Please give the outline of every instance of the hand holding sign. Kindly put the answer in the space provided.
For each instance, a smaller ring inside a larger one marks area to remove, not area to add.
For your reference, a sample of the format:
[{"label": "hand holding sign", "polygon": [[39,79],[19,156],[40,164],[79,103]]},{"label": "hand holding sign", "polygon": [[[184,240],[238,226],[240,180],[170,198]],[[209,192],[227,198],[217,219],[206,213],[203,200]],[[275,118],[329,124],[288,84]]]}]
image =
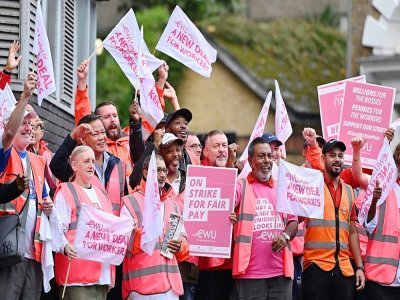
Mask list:
[{"label": "hand holding sign", "polygon": [[20,100],[30,98],[34,90],[37,86],[37,78],[34,72],[29,72],[24,84],[24,89],[22,94],[21,95]]},{"label": "hand holding sign", "polygon": [[69,259],[73,259],[77,258],[77,253],[73,246],[71,244],[67,244],[64,249],[64,253]]},{"label": "hand holding sign", "polygon": [[384,132],[384,136],[388,139],[389,143],[393,140],[394,136],[395,130],[391,128],[389,128]]},{"label": "hand holding sign", "polygon": [[80,64],[77,69],[78,88],[79,90],[83,90],[86,89],[88,73],[89,71],[90,60],[83,60]]},{"label": "hand holding sign", "polygon": [[167,245],[168,248],[171,253],[175,253],[179,251],[181,247],[182,242],[179,240],[172,240],[168,242]]},{"label": "hand holding sign", "polygon": [[381,198],[382,192],[382,188],[381,188],[378,180],[376,180],[376,185],[373,191],[373,197],[372,202],[375,203]]},{"label": "hand holding sign", "polygon": [[21,54],[20,56],[16,58],[18,52],[20,48],[20,45],[18,41],[13,41],[10,46],[9,49],[9,54],[7,59],[7,63],[5,68],[5,72],[6,71],[11,73],[13,69],[15,69],[18,65],[22,58]]}]

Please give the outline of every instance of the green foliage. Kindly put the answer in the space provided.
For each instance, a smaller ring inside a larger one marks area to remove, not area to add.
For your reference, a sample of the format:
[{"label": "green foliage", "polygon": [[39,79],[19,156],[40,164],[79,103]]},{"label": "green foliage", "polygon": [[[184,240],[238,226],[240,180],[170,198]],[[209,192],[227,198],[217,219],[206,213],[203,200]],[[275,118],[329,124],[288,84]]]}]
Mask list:
[{"label": "green foliage", "polygon": [[167,9],[172,12],[176,5],[179,5],[192,21],[196,21],[204,18],[204,16],[212,14],[219,13],[222,11],[232,11],[237,0],[149,0],[143,1],[131,0],[129,4],[124,4],[119,7],[120,10],[125,11],[131,7],[135,12],[138,11],[154,7],[155,6],[161,5]]},{"label": "green foliage", "polygon": [[208,28],[209,34],[221,44],[242,64],[263,82],[267,83],[268,88],[272,89],[272,79],[278,79],[281,90],[288,92],[293,96],[285,99],[293,106],[298,104],[313,111],[318,112],[318,100],[316,88],[318,85],[345,78],[345,38],[334,28],[316,21],[298,20],[277,20],[266,23],[257,23],[233,16],[226,16],[207,20],[202,26]]}]

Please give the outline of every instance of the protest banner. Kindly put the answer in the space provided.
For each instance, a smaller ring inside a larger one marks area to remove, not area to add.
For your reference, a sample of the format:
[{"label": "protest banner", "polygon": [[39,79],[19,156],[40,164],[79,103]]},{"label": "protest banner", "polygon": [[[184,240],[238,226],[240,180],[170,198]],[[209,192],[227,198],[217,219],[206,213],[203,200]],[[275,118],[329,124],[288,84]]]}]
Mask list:
[{"label": "protest banner", "polygon": [[134,225],[134,220],[127,218],[123,218],[115,216],[109,213],[104,212],[89,205],[83,204],[81,207],[77,227],[74,245],[78,258],[107,263],[119,266],[124,258]]},{"label": "protest banner", "polygon": [[283,213],[312,218],[322,219],[324,214],[324,182],[323,175],[319,170],[315,170],[294,165],[281,159],[279,166],[278,185],[277,211]]},{"label": "protest banner", "polygon": [[155,152],[153,151],[150,159],[147,178],[146,185],[144,206],[143,217],[143,229],[140,244],[141,249],[146,253],[151,256],[153,254],[154,248],[159,239],[163,232],[164,224],[161,209],[162,205],[161,205],[158,182],[157,177],[157,166],[156,161]]},{"label": "protest banner", "polygon": [[260,137],[261,137],[264,132],[270,106],[272,96],[272,92],[270,91],[267,95],[266,99],[262,108],[259,115],[252,132],[248,143],[239,160],[243,162],[244,166],[241,173],[239,175],[239,179],[242,178],[246,178],[250,171],[251,171],[251,167],[249,166],[247,158],[248,158],[248,148],[250,144],[255,138]]},{"label": "protest banner", "polygon": [[[367,141],[365,145],[361,150],[361,163],[363,167],[373,169],[384,138],[383,134],[389,126],[392,116],[395,94],[396,89],[388,87],[351,81],[347,81],[345,85],[345,89],[341,116],[339,134],[339,139],[347,145],[351,145],[351,139],[357,136],[361,136],[365,137]],[[352,147],[347,147],[344,157],[345,163],[352,164]]]},{"label": "protest banner", "polygon": [[286,157],[285,143],[293,132],[291,124],[287,110],[280,91],[279,85],[277,80],[275,80],[275,99],[276,103],[275,120],[275,135],[283,144],[281,147],[284,157]]},{"label": "protest banner", "polygon": [[13,94],[11,89],[7,83],[3,91],[0,90],[0,136],[2,136],[4,129],[3,119],[6,113],[11,111],[15,108],[16,102],[16,100]]},{"label": "protest banner", "polygon": [[142,52],[152,73],[154,71],[164,62],[153,56],[149,51],[144,41],[139,41],[142,39],[140,30],[134,13],[131,8],[128,12],[120,21],[109,34],[103,42],[104,48],[111,54],[135,89],[139,89],[139,80],[137,76],[138,51],[139,43],[142,42],[143,51]]},{"label": "protest banner", "polygon": [[50,47],[47,35],[42,16],[42,11],[40,1],[38,1],[37,6],[35,26],[35,32],[33,46],[33,53],[36,55],[37,61],[36,65],[37,77],[38,105],[41,106],[43,99],[55,91],[56,91],[54,72],[52,59]]},{"label": "protest banner", "polygon": [[[346,80],[339,81],[322,85],[317,87],[318,92],[320,112],[322,128],[323,138],[327,141],[331,139],[338,139],[340,118],[342,107],[344,90],[345,86]],[[355,81],[365,83],[366,81],[364,74],[363,76],[360,76],[348,79],[347,80],[351,81]]]},{"label": "protest banner", "polygon": [[157,44],[156,49],[170,56],[193,70],[203,76],[210,77],[212,69],[211,64],[215,62],[217,57],[217,52],[207,41],[198,29],[186,15],[178,5],[177,5],[170,17],[167,25]]},{"label": "protest banner", "polygon": [[161,247],[161,254],[166,257],[172,259],[173,255],[173,253],[169,250],[168,245],[168,243],[172,240],[178,240],[181,234],[182,222],[182,216],[172,212],[169,218],[168,224],[164,237]]},{"label": "protest banner", "polygon": [[384,141],[375,164],[372,174],[371,179],[365,192],[363,203],[359,212],[358,218],[359,222],[362,226],[367,218],[369,209],[371,205],[373,193],[374,188],[377,186],[377,181],[382,190],[381,196],[377,203],[377,206],[381,205],[386,199],[393,187],[398,177],[398,172],[396,164],[393,157],[389,142],[385,136]]},{"label": "protest banner", "polygon": [[233,210],[236,186],[237,170],[229,168],[209,167],[192,165],[188,165],[184,203],[184,224],[188,237],[191,255],[197,256],[229,258],[231,253],[232,224],[229,218],[230,214]]},{"label": "protest banner", "polygon": [[140,83],[139,87],[141,94],[141,102],[142,114],[154,129],[164,116],[164,114],[155,85],[155,81],[146,59],[144,55],[142,55],[144,50],[143,27],[141,29],[141,39],[139,39],[138,57],[137,74],[139,78]]}]

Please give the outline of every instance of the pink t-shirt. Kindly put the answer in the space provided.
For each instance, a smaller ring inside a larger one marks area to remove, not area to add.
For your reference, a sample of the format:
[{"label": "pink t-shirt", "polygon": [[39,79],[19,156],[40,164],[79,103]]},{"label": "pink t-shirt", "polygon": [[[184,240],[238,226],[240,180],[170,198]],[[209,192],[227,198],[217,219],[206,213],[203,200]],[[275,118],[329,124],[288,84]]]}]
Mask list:
[{"label": "pink t-shirt", "polygon": [[[282,233],[284,229],[284,225],[283,220],[280,214],[275,211],[276,204],[277,192],[276,187],[272,188],[255,180],[254,179],[252,186],[256,199],[256,212],[254,220],[254,228],[252,241],[251,254],[249,264],[244,275],[235,276],[236,279],[250,279],[269,278],[284,275],[283,262],[283,252],[272,252],[272,242],[274,237]],[[238,182],[236,192],[236,206],[242,198],[242,187],[241,182]],[[246,196],[245,201],[250,201],[249,196]]]}]

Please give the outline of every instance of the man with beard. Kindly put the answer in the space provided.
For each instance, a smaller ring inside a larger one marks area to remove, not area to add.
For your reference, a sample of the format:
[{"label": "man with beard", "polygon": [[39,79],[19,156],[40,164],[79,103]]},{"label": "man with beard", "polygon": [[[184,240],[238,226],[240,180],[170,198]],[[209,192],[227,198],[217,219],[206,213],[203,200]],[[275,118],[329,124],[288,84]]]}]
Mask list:
[{"label": "man with beard", "polygon": [[[229,299],[233,284],[230,261],[222,258],[204,257],[200,257],[198,265],[200,270],[197,295],[199,299],[222,299]],[[219,130],[213,130],[205,135],[205,144],[203,152],[203,156],[202,165],[214,167],[225,167],[228,159],[228,140],[225,134]]]},{"label": "man with beard", "polygon": [[226,136],[222,131],[218,130],[213,130],[206,134],[205,140],[205,144],[203,152],[203,156],[202,165],[208,166],[219,167],[225,167],[228,159],[228,140]]},{"label": "man with beard", "polygon": [[[322,159],[324,167],[324,216],[322,220],[316,219],[305,219],[305,225],[306,229],[304,251],[304,268],[302,282],[303,299],[352,300],[356,286],[358,291],[364,288],[365,280],[362,261],[360,251],[358,235],[355,223],[357,219],[355,208],[353,191],[351,187],[343,182],[339,175],[342,171],[344,164],[344,152],[347,148],[343,142],[333,139],[324,144],[322,151]],[[350,252],[356,265],[355,275],[350,260]]]},{"label": "man with beard", "polygon": [[232,273],[235,281],[231,299],[292,299],[293,258],[288,242],[296,236],[298,222],[296,216],[287,216],[276,211],[277,191],[277,185],[272,175],[273,156],[270,145],[262,138],[256,138],[250,144],[248,150],[248,161],[252,170],[246,179],[239,180],[237,186],[235,211],[238,215],[238,223],[234,225],[234,245]]},{"label": "man with beard", "polygon": [[137,226],[137,230],[133,232],[123,263],[123,298],[128,300],[141,299],[179,300],[179,295],[183,295],[183,289],[181,277],[178,266],[178,261],[185,260],[189,255],[189,247],[183,228],[179,239],[169,241],[167,246],[173,255],[171,259],[166,257],[161,254],[161,245],[167,228],[171,213],[182,215],[182,212],[176,200],[176,195],[167,181],[168,170],[164,161],[160,155],[156,155],[157,175],[158,185],[160,193],[161,209],[163,213],[163,222],[164,226],[163,235],[160,236],[153,253],[151,256],[145,253],[140,247],[140,243],[143,232],[143,217],[145,201],[146,185],[146,180],[151,156],[147,157],[143,164],[143,176],[141,182],[136,188],[133,193],[123,198],[124,205],[121,210],[121,216],[134,219]]}]

